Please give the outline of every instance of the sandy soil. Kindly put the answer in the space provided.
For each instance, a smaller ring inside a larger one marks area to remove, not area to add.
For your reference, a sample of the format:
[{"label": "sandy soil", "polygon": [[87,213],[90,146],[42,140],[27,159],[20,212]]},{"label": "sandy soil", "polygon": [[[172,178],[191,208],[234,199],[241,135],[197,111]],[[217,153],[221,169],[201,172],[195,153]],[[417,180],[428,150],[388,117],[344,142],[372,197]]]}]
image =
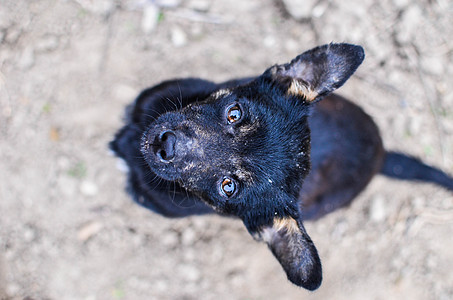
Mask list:
[{"label": "sandy soil", "polygon": [[124,108],[140,90],[165,79],[192,76],[219,80],[258,74],[273,63],[284,63],[308,48],[333,41],[356,43],[365,46],[367,57],[357,74],[339,91],[364,107],[380,126],[387,148],[406,151],[453,174],[453,25],[453,3],[447,0],[421,1],[398,0],[302,1],[304,5],[291,5],[298,1],[242,0],[216,1],[212,0],[158,1],[68,0],[0,1],[0,299],[369,299],[453,299],[453,195],[435,186],[394,181],[378,176],[349,208],[339,211],[306,226],[321,253],[325,278],[320,290],[311,293],[291,285],[277,262],[264,244],[256,243],[238,220],[212,216],[181,219],[166,219],[135,205],[124,191],[125,175],[116,168],[116,158],[108,155],[107,144],[121,124]]}]

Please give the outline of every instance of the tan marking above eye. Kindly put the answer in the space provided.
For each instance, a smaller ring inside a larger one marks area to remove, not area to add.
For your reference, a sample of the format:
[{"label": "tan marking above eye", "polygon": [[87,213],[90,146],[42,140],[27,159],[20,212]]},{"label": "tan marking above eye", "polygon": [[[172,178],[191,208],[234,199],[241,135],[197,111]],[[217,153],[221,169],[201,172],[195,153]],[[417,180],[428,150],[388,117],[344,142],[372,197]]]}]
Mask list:
[{"label": "tan marking above eye", "polygon": [[238,104],[231,106],[228,110],[227,114],[227,118],[229,123],[234,123],[240,120],[242,116],[242,111]]},{"label": "tan marking above eye", "polygon": [[230,197],[235,193],[236,189],[236,185],[234,181],[232,179],[228,178],[224,178],[221,184],[221,188],[223,193],[228,197]]}]

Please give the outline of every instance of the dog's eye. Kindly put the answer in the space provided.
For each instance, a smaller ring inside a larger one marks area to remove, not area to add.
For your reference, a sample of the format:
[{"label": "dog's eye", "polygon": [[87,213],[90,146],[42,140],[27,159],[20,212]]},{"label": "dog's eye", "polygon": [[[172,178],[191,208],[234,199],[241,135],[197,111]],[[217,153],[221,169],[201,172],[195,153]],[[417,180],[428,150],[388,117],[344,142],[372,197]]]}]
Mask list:
[{"label": "dog's eye", "polygon": [[231,124],[236,122],[240,120],[242,116],[242,111],[240,107],[237,104],[230,107],[227,112],[227,118],[229,123]]},{"label": "dog's eye", "polygon": [[236,189],[236,185],[234,181],[230,178],[226,177],[222,180],[221,185],[221,191],[228,197],[230,197],[235,193]]}]

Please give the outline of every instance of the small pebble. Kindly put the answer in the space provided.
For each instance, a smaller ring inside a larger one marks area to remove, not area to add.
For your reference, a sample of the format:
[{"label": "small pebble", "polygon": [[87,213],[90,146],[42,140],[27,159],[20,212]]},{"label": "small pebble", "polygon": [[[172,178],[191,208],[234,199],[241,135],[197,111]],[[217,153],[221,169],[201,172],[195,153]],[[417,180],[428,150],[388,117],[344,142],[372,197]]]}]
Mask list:
[{"label": "small pebble", "polygon": [[98,221],[93,221],[83,226],[78,232],[77,237],[80,241],[84,242],[86,241],[99,232],[100,232],[103,227],[102,223]]},{"label": "small pebble", "polygon": [[381,196],[377,196],[372,199],[372,200],[370,208],[370,219],[375,222],[381,222],[385,220],[386,216],[385,202],[385,198]]},{"label": "small pebble", "polygon": [[312,16],[313,9],[317,2],[318,1],[312,0],[283,0],[283,2],[287,11],[291,16],[292,17],[297,20],[301,20],[309,18]]},{"label": "small pebble", "polygon": [[275,47],[277,43],[276,39],[272,36],[268,36],[263,39],[263,43],[265,47],[270,48]]},{"label": "small pebble", "polygon": [[430,73],[431,74],[441,76],[443,75],[447,67],[447,66],[444,61],[437,56],[433,56],[423,55],[420,57],[421,63],[421,65],[422,69]]},{"label": "small pebble", "polygon": [[204,0],[193,0],[188,3],[188,7],[194,10],[201,12],[207,12],[209,9],[211,4],[210,1]]},{"label": "small pebble", "polygon": [[143,14],[141,22],[141,27],[142,31],[146,34],[150,34],[156,27],[158,22],[160,10],[158,6],[153,4],[149,4],[145,6],[143,10]]},{"label": "small pebble", "polygon": [[186,264],[178,266],[179,272],[187,281],[194,282],[199,280],[201,276],[200,271],[195,267],[191,265]]},{"label": "small pebble", "polygon": [[80,186],[80,192],[85,196],[94,196],[98,194],[98,188],[96,184],[90,181],[83,181]]},{"label": "small pebble", "polygon": [[180,5],[181,1],[182,0],[156,0],[157,5],[161,7],[172,8],[174,8]]},{"label": "small pebble", "polygon": [[171,231],[170,231],[162,234],[161,239],[161,243],[167,248],[173,248],[177,246],[179,242],[179,239],[176,233]]},{"label": "small pebble", "polygon": [[293,39],[289,39],[285,41],[285,50],[289,53],[291,53],[296,52],[300,50],[300,44],[296,41]]},{"label": "small pebble", "polygon": [[174,27],[172,30],[171,34],[171,38],[172,42],[175,47],[181,47],[187,44],[187,36],[185,32],[180,28],[178,27]]},{"label": "small pebble", "polygon": [[400,8],[404,8],[406,7],[410,4],[411,0],[393,0],[393,3],[396,7],[402,9]]},{"label": "small pebble", "polygon": [[196,234],[194,230],[191,228],[185,228],[182,234],[182,244],[186,246],[188,246],[194,244],[196,238]]},{"label": "small pebble", "polygon": [[23,232],[23,234],[24,242],[29,243],[33,241],[36,237],[36,230],[34,228],[30,227],[26,227]]},{"label": "small pebble", "polygon": [[160,292],[168,292],[169,289],[171,289],[171,287],[169,284],[170,281],[162,279],[158,279],[160,280],[157,280],[152,283],[153,289],[154,289]]}]

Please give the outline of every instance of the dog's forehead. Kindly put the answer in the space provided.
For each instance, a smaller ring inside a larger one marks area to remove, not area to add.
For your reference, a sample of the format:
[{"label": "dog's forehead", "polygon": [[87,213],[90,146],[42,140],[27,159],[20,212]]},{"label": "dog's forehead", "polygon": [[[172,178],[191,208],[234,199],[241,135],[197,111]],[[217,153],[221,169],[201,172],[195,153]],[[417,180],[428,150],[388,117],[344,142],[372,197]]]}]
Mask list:
[{"label": "dog's forehead", "polygon": [[[250,92],[250,89],[243,88],[239,89],[219,89],[204,101],[195,103],[182,112],[186,117],[182,123],[183,127],[191,128],[199,150],[193,152],[198,161],[185,164],[181,171],[194,182],[205,181],[214,177],[218,180],[223,176],[232,176],[246,186],[267,186],[284,185],[287,180],[287,175],[305,164],[296,157],[307,136],[299,115],[295,110],[293,106],[275,102],[271,95]],[[238,103],[243,111],[243,119],[240,123],[227,125],[226,114],[228,108]]]}]

